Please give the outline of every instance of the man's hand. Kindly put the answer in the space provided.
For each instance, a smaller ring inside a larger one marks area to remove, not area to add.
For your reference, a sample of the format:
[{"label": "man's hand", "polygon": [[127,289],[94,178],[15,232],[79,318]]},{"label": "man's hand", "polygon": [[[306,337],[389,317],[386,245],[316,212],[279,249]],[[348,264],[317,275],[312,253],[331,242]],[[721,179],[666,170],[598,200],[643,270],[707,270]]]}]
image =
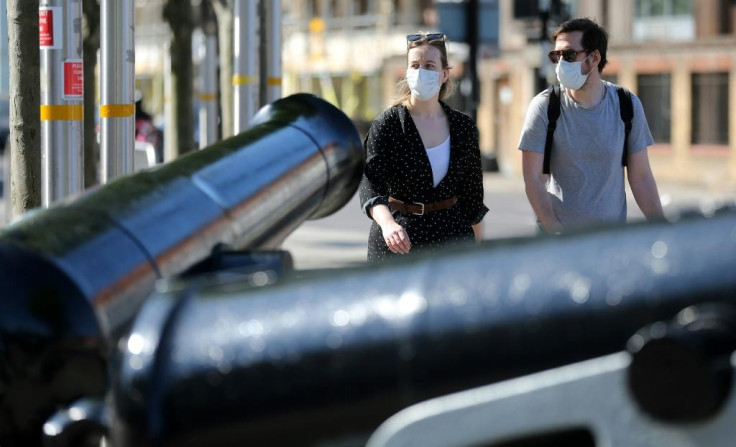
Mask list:
[{"label": "man's hand", "polygon": [[483,239],[483,230],[482,223],[478,223],[474,224],[471,226],[473,230],[476,244],[480,244]]},{"label": "man's hand", "polygon": [[544,154],[526,150],[522,150],[522,163],[526,194],[530,204],[534,212],[541,224],[545,232],[549,234],[561,234],[564,229],[560,222],[554,214],[551,200],[545,185],[548,176],[542,173]]}]

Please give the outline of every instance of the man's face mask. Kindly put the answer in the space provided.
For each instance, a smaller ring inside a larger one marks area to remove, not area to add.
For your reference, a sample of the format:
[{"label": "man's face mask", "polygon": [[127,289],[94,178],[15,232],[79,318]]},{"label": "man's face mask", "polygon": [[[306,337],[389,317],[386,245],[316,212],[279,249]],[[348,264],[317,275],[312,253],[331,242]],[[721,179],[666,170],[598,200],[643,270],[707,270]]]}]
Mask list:
[{"label": "man's face mask", "polygon": [[439,93],[441,85],[439,81],[439,72],[434,71],[421,68],[416,69],[412,68],[408,68],[406,74],[407,83],[412,93],[418,100],[427,100],[432,98]]},{"label": "man's face mask", "polygon": [[563,87],[573,90],[578,90],[584,85],[590,73],[586,74],[582,74],[582,63],[592,55],[588,55],[583,61],[569,62],[563,59],[559,60],[556,67],[556,74],[559,81]]}]

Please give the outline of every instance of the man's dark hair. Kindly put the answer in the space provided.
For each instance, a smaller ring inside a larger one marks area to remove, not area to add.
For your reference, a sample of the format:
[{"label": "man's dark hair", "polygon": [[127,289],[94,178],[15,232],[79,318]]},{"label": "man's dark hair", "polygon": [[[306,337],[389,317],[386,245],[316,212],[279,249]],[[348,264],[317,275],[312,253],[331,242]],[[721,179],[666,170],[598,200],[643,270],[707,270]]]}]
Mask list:
[{"label": "man's dark hair", "polygon": [[584,50],[589,54],[598,49],[601,56],[601,60],[598,65],[599,72],[601,72],[608,62],[606,57],[607,49],[608,35],[606,31],[594,21],[588,18],[578,18],[563,22],[553,34],[551,39],[554,44],[560,34],[578,31],[582,32],[581,44]]}]

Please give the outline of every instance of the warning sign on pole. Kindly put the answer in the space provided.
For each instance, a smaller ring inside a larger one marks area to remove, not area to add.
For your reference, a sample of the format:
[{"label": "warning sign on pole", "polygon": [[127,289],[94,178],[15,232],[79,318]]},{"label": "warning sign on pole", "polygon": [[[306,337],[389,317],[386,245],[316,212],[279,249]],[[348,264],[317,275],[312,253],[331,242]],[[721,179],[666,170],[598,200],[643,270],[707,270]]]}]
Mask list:
[{"label": "warning sign on pole", "polygon": [[84,86],[83,81],[83,60],[68,60],[64,62],[64,69],[63,83],[64,87],[63,92],[63,97],[66,99],[82,99]]},{"label": "warning sign on pole", "polygon": [[62,18],[62,7],[39,7],[39,43],[41,49],[58,49],[62,48],[61,36],[62,26],[61,22]]}]

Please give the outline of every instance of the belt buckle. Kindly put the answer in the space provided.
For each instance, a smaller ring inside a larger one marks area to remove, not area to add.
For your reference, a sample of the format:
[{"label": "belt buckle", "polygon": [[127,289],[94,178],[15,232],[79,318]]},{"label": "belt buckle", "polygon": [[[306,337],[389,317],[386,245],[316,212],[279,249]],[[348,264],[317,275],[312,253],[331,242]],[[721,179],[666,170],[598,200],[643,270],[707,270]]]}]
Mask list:
[{"label": "belt buckle", "polygon": [[421,216],[425,214],[425,205],[424,203],[414,202],[412,203],[416,205],[421,205],[421,212],[417,213],[412,212],[412,214]]}]

